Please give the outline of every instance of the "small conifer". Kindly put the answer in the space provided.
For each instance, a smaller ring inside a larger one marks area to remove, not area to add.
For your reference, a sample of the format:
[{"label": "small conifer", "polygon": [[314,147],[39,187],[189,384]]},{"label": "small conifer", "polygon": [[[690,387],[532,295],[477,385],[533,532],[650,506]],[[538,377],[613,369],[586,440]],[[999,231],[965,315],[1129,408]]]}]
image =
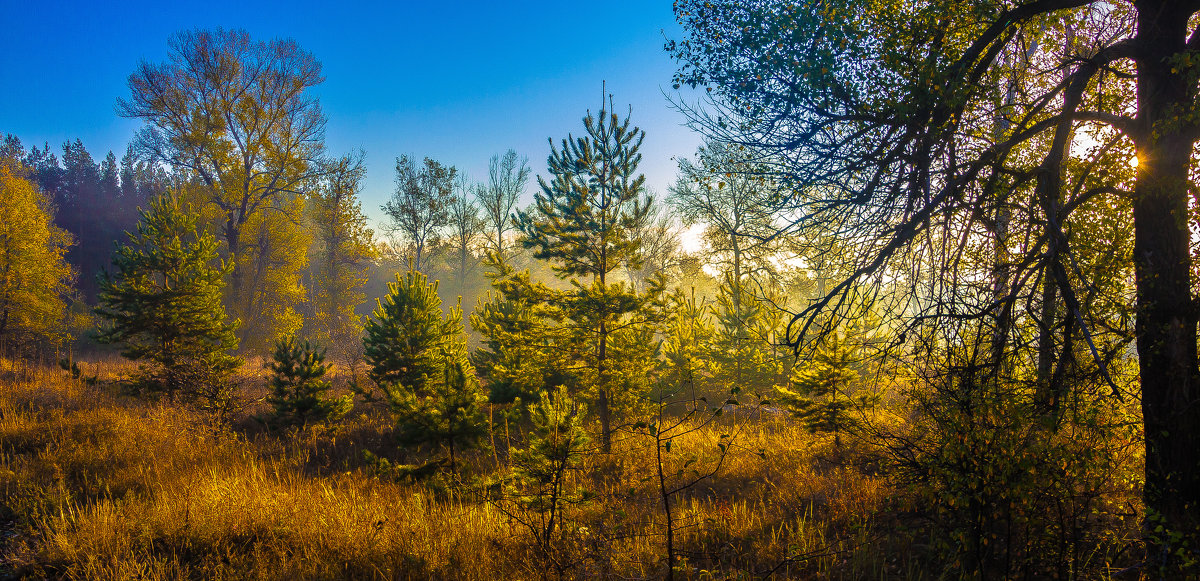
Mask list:
[{"label": "small conifer", "polygon": [[578,468],[588,451],[589,439],[582,423],[587,408],[572,398],[565,387],[560,386],[553,392],[541,392],[539,400],[531,405],[529,409],[533,429],[530,433],[527,448],[513,451],[513,483],[518,488],[517,505],[526,512],[537,514],[538,518],[527,520],[543,548],[548,550],[556,529],[561,527],[563,518],[562,511],[565,505],[586,500],[590,495],[585,491],[567,486],[568,473]]},{"label": "small conifer", "polygon": [[779,400],[795,414],[813,433],[834,433],[836,446],[841,446],[841,433],[857,424],[858,412],[871,406],[875,401],[874,395],[857,389],[859,374],[857,370],[858,361],[844,330],[836,330],[823,337],[811,359],[802,368],[792,388],[778,387]]},{"label": "small conifer", "polygon": [[418,445],[428,443],[442,445],[448,450],[448,466],[452,474],[457,473],[457,452],[477,446],[486,432],[487,425],[483,409],[487,399],[474,375],[474,371],[464,359],[451,357],[448,353],[445,358],[445,367],[441,376],[425,384],[426,395],[419,395],[412,390],[394,389],[389,391],[391,406],[397,421],[397,438],[402,445]]},{"label": "small conifer", "polygon": [[273,414],[266,420],[273,425],[298,425],[303,426],[316,422],[336,421],[349,412],[353,402],[349,395],[332,400],[325,397],[333,385],[325,377],[329,367],[325,364],[326,349],[317,349],[307,341],[300,341],[291,336],[277,340],[273,360],[267,367],[274,373],[271,382],[273,393],[267,400],[273,405]]},{"label": "small conifer", "polygon": [[401,445],[438,444],[448,447],[450,470],[456,473],[456,451],[477,445],[480,437],[486,432],[482,406],[486,400],[468,358],[461,307],[456,306],[443,315],[437,280],[431,283],[421,272],[411,271],[389,285],[389,294],[383,298],[365,327],[364,346],[371,379],[382,388],[397,423],[397,436]]}]

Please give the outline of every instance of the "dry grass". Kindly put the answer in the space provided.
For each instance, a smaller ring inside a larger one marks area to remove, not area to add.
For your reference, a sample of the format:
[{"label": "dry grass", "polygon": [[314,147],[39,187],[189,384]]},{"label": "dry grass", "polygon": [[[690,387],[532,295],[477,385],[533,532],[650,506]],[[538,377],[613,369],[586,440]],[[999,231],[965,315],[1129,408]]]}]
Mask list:
[{"label": "dry grass", "polygon": [[[336,430],[313,429],[282,434],[266,432],[250,418],[258,408],[253,396],[233,427],[214,427],[204,416],[180,406],[146,402],[115,394],[105,383],[123,372],[114,364],[85,367],[85,375],[97,374],[101,381],[92,387],[52,369],[6,373],[0,384],[0,577],[87,579],[532,579],[553,576],[527,530],[512,518],[513,507],[484,500],[482,483],[503,470],[503,450],[473,452],[461,485],[400,483],[375,475],[362,456],[363,449],[398,460],[420,459],[394,448],[386,415],[375,409],[357,412]],[[737,432],[735,444],[718,473],[674,497],[681,561],[676,571],[682,578],[789,578],[922,579],[920,561],[908,559],[913,537],[897,532],[897,499],[890,485],[861,462],[844,462],[844,454],[785,420],[738,426],[726,424],[706,427],[676,441],[666,471],[675,475],[692,456],[701,471],[719,461],[719,434]],[[609,455],[591,455],[572,483],[596,494],[594,501],[570,508],[556,555],[567,577],[659,578],[666,572],[663,550],[663,521],[650,438],[626,432]],[[687,470],[673,482],[687,482]]]}]

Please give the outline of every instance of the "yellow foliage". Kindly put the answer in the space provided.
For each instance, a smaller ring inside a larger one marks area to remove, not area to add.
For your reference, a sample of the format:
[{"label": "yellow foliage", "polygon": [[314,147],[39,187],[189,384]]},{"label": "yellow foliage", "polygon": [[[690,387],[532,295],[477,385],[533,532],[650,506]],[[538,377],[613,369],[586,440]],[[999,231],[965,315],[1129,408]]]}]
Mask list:
[{"label": "yellow foliage", "polygon": [[65,296],[69,290],[72,272],[64,257],[71,235],[52,225],[48,200],[30,181],[18,175],[11,164],[0,162],[0,340],[39,338],[58,342],[64,335]]}]

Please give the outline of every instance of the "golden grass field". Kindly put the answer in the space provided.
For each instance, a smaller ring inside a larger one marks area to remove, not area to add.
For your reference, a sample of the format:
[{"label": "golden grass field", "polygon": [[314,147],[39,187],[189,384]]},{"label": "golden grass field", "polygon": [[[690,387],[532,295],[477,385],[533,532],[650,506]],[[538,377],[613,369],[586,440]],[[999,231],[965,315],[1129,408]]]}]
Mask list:
[{"label": "golden grass field", "polygon": [[[116,363],[84,364],[84,375],[100,377],[93,386],[58,369],[0,366],[0,578],[137,579],[533,579],[558,577],[528,532],[500,503],[486,501],[481,483],[504,470],[504,445],[468,453],[461,481],[401,482],[378,474],[363,457],[363,449],[394,460],[413,461],[421,452],[404,457],[394,444],[386,411],[361,407],[337,428],[271,433],[250,418],[263,406],[253,396],[266,390],[254,377],[243,377],[245,405],[229,426],[218,426],[187,407],[120,396],[109,382],[124,370]],[[737,433],[732,450],[715,476],[678,495],[677,543],[683,556],[674,574],[687,579],[766,578],[912,579],[938,578],[921,559],[921,537],[902,496],[865,461],[844,461],[831,445],[783,419],[707,426],[676,441],[666,465],[672,475],[690,454],[704,467],[716,461],[720,433]],[[555,556],[565,578],[662,578],[665,572],[663,517],[651,439],[628,432],[615,442],[613,454],[591,454],[571,483],[594,493],[593,500],[568,508]]]}]

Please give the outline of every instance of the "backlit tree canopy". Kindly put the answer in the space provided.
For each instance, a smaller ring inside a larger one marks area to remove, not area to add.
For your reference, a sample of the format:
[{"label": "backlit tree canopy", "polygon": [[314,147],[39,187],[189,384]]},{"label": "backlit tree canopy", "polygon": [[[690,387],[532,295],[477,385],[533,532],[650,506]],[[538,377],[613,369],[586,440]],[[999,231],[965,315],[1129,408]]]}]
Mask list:
[{"label": "backlit tree canopy", "polygon": [[[682,64],[675,82],[708,87],[718,106],[707,113],[693,111],[693,122],[712,138],[754,148],[794,190],[790,219],[798,232],[832,234],[845,248],[841,280],[795,322],[793,339],[819,320],[818,311],[841,308],[852,290],[901,281],[897,314],[912,326],[928,320],[980,322],[994,343],[993,370],[1021,364],[1036,378],[1038,400],[1052,410],[1060,400],[1079,351],[1101,375],[1112,358],[1136,340],[1146,441],[1146,499],[1150,512],[1160,514],[1173,530],[1196,531],[1200,505],[1200,396],[1189,210],[1194,145],[1200,134],[1196,105],[1200,36],[1190,25],[1200,4],[1175,0],[1118,3],[1101,0],[929,0],[912,2],[776,1],[677,1],[676,11],[689,36],[669,47]],[[1134,303],[1135,326],[1131,329],[1120,305]]]}]

